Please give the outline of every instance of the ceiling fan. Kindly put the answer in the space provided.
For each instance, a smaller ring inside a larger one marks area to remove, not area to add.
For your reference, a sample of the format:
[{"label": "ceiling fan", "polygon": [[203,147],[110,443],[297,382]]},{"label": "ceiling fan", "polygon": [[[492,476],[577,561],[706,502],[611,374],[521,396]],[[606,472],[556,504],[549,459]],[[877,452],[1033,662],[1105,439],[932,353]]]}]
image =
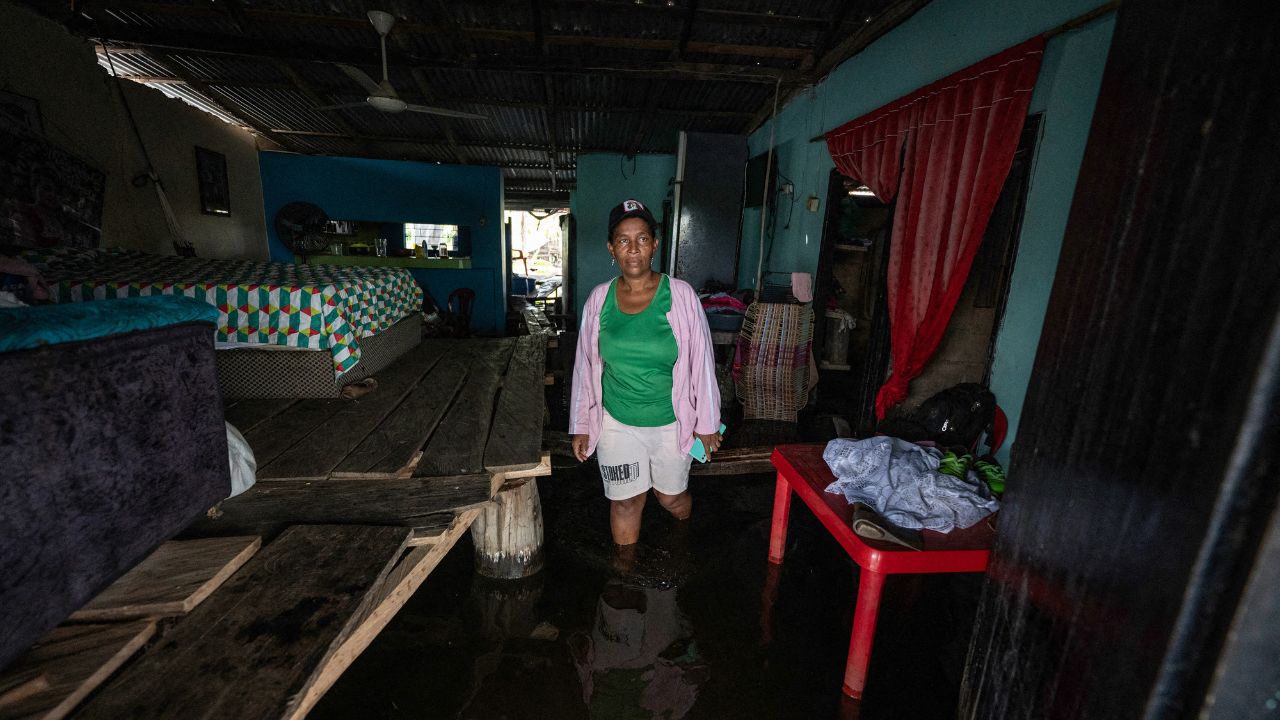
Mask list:
[{"label": "ceiling fan", "polygon": [[386,38],[396,21],[394,16],[384,11],[370,10],[367,15],[371,23],[379,34],[381,42],[382,76],[382,83],[377,82],[356,66],[338,63],[337,67],[363,87],[369,94],[364,101],[360,102],[323,106],[318,110],[334,110],[370,106],[385,113],[398,113],[406,111],[432,114],[450,117],[470,119],[487,119],[487,116],[435,107],[408,103],[400,98],[388,79],[386,45]]}]

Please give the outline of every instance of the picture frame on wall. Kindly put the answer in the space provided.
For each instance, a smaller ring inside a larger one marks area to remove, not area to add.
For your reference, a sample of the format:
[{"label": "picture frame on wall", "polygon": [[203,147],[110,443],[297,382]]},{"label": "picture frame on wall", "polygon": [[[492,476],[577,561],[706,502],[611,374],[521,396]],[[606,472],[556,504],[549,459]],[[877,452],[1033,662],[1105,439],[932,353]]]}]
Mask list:
[{"label": "picture frame on wall", "polygon": [[35,135],[43,135],[42,120],[37,99],[6,91],[0,91],[0,117],[9,128],[19,128]]},{"label": "picture frame on wall", "polygon": [[226,159],[224,154],[195,145],[196,162],[201,210],[204,214],[223,216],[229,216],[231,210]]}]

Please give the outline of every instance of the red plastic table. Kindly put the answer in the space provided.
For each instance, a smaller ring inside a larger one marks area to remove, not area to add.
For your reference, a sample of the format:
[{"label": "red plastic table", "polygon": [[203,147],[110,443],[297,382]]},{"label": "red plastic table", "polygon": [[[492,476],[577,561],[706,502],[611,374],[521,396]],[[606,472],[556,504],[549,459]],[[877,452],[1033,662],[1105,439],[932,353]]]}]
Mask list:
[{"label": "red plastic table", "polygon": [[[836,479],[822,457],[824,445],[787,445],[776,447],[770,459],[777,470],[777,478],[770,539],[769,562],[782,564],[792,491],[802,500],[860,568],[852,632],[843,686],[843,693],[858,700],[863,694],[884,579],[887,574],[926,573],[983,572],[987,565],[995,530],[986,519],[967,529],[945,534],[923,530],[923,551],[859,537],[853,531],[851,525],[854,506],[847,503],[842,495],[824,492],[826,487]],[[776,590],[776,583],[773,590],[766,588],[766,607],[773,605],[768,595]]]}]

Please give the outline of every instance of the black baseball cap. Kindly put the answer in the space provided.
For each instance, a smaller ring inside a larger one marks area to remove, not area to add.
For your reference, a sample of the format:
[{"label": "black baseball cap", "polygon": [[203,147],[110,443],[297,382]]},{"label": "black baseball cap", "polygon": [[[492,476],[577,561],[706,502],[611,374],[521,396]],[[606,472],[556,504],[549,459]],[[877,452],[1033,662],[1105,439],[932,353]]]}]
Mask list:
[{"label": "black baseball cap", "polygon": [[608,234],[611,239],[614,228],[622,221],[628,218],[642,218],[649,226],[651,234],[656,236],[658,227],[653,215],[645,205],[636,199],[627,199],[611,210],[609,218]]}]

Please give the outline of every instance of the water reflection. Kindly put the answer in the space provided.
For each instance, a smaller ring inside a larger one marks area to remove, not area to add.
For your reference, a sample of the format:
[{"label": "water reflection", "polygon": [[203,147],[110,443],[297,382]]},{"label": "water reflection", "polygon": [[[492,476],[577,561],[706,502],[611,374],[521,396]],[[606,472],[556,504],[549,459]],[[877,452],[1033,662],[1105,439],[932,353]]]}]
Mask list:
[{"label": "water reflection", "polygon": [[685,717],[695,704],[699,688],[708,678],[707,666],[700,655],[688,619],[677,605],[677,589],[670,587],[640,587],[619,579],[610,579],[600,594],[590,632],[576,632],[567,640],[582,687],[582,696],[592,718],[623,720],[659,718],[674,720]]}]

